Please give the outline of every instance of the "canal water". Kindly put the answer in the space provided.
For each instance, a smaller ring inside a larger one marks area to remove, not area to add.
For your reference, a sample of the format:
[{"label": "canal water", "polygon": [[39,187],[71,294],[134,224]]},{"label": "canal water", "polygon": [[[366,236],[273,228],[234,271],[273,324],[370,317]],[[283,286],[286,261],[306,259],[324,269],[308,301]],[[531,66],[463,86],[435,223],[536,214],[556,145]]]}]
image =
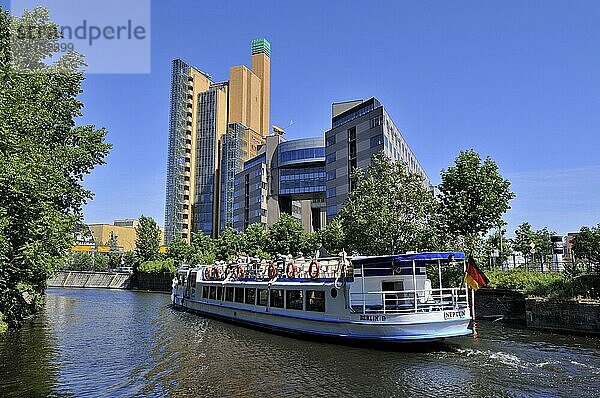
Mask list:
[{"label": "canal water", "polygon": [[250,397],[254,396],[371,397],[448,397],[469,396],[484,397],[600,397],[600,339],[559,335],[518,329],[487,322],[477,325],[478,336],[458,338],[442,344],[416,347],[404,346],[393,351],[374,348],[363,348],[307,341],[252,330],[170,309],[168,295],[124,291],[85,289],[49,289],[44,311],[19,331],[0,334],[0,397],[49,396],[53,397],[146,396]]}]

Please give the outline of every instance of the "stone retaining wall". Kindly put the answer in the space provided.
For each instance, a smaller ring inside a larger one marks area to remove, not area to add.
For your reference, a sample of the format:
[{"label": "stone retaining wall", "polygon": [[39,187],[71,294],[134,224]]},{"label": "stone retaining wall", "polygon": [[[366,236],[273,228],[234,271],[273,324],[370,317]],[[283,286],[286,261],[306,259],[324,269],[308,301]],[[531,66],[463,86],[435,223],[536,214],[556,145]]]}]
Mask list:
[{"label": "stone retaining wall", "polygon": [[526,299],[526,322],[528,328],[575,333],[590,334],[600,334],[600,301],[583,301],[563,299],[533,298]]}]

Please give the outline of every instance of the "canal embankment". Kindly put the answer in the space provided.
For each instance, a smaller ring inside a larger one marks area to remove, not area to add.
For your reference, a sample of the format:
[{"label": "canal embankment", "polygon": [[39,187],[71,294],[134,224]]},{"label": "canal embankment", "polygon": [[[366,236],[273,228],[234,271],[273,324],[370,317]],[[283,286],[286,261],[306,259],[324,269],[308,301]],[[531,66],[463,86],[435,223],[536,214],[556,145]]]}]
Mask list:
[{"label": "canal embankment", "polygon": [[48,287],[81,288],[94,288],[125,289],[162,292],[170,292],[173,275],[166,273],[139,273],[135,275],[127,273],[104,272],[82,271],[59,271],[53,277],[48,280]]},{"label": "canal embankment", "polygon": [[84,271],[59,271],[48,280],[48,287],[88,288],[128,289],[130,288],[130,282],[131,276],[127,273],[99,272]]},{"label": "canal embankment", "polygon": [[523,292],[507,289],[488,289],[484,288],[477,290],[475,297],[475,305],[476,319],[489,319],[512,323],[531,329],[574,334],[600,335],[600,300],[552,298],[544,297],[527,297]]}]

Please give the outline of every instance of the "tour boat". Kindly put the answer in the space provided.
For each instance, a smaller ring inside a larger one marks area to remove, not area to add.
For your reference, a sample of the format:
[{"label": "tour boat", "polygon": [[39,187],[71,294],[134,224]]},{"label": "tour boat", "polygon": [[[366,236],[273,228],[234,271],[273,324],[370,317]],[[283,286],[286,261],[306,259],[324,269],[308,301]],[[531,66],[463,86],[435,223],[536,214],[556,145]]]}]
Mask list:
[{"label": "tour boat", "polygon": [[[411,254],[347,257],[344,252],[338,257],[299,259],[284,258],[271,262],[247,259],[231,264],[179,268],[171,296],[173,306],[224,320],[269,330],[305,336],[315,336],[374,342],[426,342],[471,334],[469,327],[471,316],[467,286],[443,287],[441,281],[444,267],[458,267],[463,273],[466,266],[465,254],[460,252],[429,252]],[[428,273],[435,282],[428,278]]]}]

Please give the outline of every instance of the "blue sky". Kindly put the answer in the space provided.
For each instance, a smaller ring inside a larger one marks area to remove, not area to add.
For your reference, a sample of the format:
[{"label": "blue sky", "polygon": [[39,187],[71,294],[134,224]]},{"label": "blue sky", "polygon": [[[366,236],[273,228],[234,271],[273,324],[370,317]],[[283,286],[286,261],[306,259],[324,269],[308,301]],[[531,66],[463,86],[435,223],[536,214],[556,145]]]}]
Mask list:
[{"label": "blue sky", "polygon": [[96,196],[84,209],[87,222],[110,222],[114,219],[150,215],[163,225],[171,59],[179,57],[212,75],[217,80],[227,80],[230,65],[250,64],[250,40],[266,36],[272,44],[271,122],[285,127],[292,119],[294,123],[288,130],[288,139],[320,135],[329,128],[331,102],[376,96],[386,107],[433,182],[438,184],[440,170],[450,165],[460,150],[471,148],[495,160],[517,195],[506,218],[510,236],[518,224],[528,220],[536,229],[545,226],[562,234],[600,222],[600,211],[600,1],[530,1],[526,2],[454,1],[390,1],[363,2],[347,1],[156,1],[152,2],[151,74],[89,75],[83,87],[84,117],[80,121],[106,127],[114,147],[106,165],[95,170],[84,183]]}]

